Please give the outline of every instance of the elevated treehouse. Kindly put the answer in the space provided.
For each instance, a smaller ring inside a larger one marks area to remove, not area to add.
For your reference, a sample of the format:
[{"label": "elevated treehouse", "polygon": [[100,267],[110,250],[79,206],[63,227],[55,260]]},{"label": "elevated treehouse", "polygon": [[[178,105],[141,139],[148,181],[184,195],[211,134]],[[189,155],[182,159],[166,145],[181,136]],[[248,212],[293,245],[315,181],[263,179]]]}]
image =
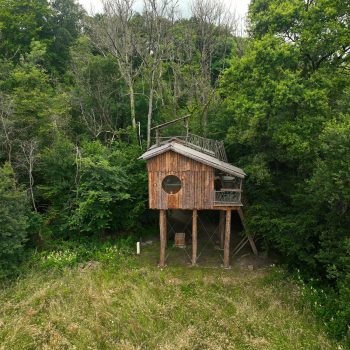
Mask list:
[{"label": "elevated treehouse", "polygon": [[166,227],[166,209],[177,209],[192,210],[192,265],[196,265],[197,255],[197,210],[220,210],[220,230],[221,244],[224,249],[224,267],[229,268],[229,259],[231,224],[231,210],[237,210],[241,214],[242,181],[246,175],[243,170],[228,163],[223,143],[187,133],[186,136],[181,136],[166,138],[158,136],[160,131],[156,128],[156,143],[147,150],[139,159],[147,160],[149,197],[149,208],[160,210],[160,261],[159,266],[165,266],[165,253],[167,236]]}]

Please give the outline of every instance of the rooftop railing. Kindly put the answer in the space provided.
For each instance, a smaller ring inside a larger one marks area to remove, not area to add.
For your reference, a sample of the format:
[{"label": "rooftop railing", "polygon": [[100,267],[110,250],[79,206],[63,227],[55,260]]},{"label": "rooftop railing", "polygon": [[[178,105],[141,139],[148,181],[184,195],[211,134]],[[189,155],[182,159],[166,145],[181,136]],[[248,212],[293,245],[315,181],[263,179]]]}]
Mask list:
[{"label": "rooftop railing", "polygon": [[222,161],[227,162],[227,158],[225,150],[223,141],[219,141],[206,138],[193,134],[189,134],[185,136],[160,137],[161,142],[167,141],[174,138],[182,140],[186,146],[202,152],[206,154],[210,155]]}]

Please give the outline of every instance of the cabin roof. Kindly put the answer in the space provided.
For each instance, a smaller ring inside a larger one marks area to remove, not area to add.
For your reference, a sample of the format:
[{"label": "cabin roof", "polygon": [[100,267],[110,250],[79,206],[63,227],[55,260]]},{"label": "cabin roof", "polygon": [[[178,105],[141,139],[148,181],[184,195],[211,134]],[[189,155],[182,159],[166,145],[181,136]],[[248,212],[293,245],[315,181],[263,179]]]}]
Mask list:
[{"label": "cabin roof", "polygon": [[141,159],[147,160],[159,155],[168,151],[172,151],[179,154],[222,171],[228,174],[233,175],[240,178],[244,178],[246,175],[243,170],[228,163],[220,160],[214,157],[207,154],[186,146],[180,143],[173,139],[159,146],[153,146],[141,156],[138,158]]}]

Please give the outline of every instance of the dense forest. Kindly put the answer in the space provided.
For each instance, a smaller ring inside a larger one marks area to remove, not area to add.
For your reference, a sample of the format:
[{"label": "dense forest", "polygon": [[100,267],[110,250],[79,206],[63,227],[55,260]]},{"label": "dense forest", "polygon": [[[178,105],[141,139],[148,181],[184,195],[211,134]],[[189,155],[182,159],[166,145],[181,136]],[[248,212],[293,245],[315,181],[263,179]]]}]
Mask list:
[{"label": "dense forest", "polygon": [[[151,128],[160,123],[190,114],[190,129],[197,134],[224,141],[230,161],[244,169],[248,176],[244,188],[248,231],[256,236],[262,250],[278,252],[281,261],[320,291],[316,300],[324,305],[316,310],[333,336],[342,337],[349,333],[350,307],[350,48],[350,2],[337,0],[252,0],[244,33],[236,17],[218,1],[192,1],[190,17],[182,17],[175,0],[145,0],[142,13],[135,12],[133,0],[103,0],[104,12],[90,16],[73,0],[0,0],[0,278],[12,278],[31,249],[46,249],[53,240],[73,240],[79,237],[132,235],[156,224],[155,214],[147,210],[147,181],[144,163],[136,159],[152,142]],[[182,131],[175,127],[168,132],[175,134]]]}]

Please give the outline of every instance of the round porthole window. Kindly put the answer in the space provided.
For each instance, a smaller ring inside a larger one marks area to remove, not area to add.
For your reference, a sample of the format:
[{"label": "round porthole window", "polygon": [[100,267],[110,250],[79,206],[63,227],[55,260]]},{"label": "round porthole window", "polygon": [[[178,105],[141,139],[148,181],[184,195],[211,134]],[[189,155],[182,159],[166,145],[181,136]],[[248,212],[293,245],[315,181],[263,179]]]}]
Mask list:
[{"label": "round porthole window", "polygon": [[162,182],[162,186],[163,190],[169,194],[174,194],[176,193],[181,189],[182,185],[181,181],[178,177],[173,175],[169,175],[164,178]]}]

